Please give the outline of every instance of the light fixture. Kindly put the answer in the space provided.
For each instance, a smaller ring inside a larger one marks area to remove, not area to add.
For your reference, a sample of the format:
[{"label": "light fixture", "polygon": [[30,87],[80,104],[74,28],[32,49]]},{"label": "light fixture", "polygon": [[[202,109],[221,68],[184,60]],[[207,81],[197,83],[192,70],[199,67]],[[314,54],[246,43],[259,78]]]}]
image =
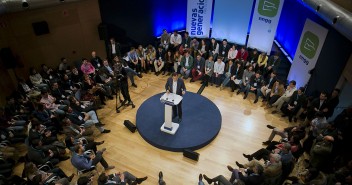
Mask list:
[{"label": "light fixture", "polygon": [[340,17],[341,16],[335,16],[333,19],[332,23],[335,24],[336,24],[336,23]]},{"label": "light fixture", "polygon": [[66,1],[65,0],[59,0],[61,4],[62,3]]},{"label": "light fixture", "polygon": [[29,9],[29,2],[28,4],[27,0],[22,0],[22,7],[27,9],[28,7]]}]

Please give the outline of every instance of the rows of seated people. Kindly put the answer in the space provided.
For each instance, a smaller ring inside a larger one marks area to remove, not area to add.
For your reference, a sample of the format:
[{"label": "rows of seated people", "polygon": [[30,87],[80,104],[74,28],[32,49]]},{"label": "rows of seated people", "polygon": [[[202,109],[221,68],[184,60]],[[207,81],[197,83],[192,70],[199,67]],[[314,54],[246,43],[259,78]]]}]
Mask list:
[{"label": "rows of seated people", "polygon": [[[304,150],[310,157],[309,165],[312,175],[305,180],[312,180],[323,175],[327,180],[322,172],[333,174],[332,181],[346,182],[350,174],[344,174],[345,179],[336,176],[339,168],[346,164],[349,158],[343,155],[346,149],[342,146],[349,144],[351,127],[348,123],[351,119],[351,109],[347,109],[332,122],[326,122],[327,118],[332,116],[334,109],[338,103],[338,88],[330,95],[324,92],[317,98],[305,97],[304,88],[296,88],[295,81],[291,81],[285,89],[285,83],[277,80],[276,73],[280,63],[280,59],[278,54],[268,57],[265,52],[260,54],[255,49],[249,54],[244,46],[238,51],[236,45],[229,46],[225,38],[220,45],[214,38],[209,45],[204,39],[200,42],[195,38],[191,39],[186,32],[183,39],[176,31],[171,36],[165,31],[161,38],[161,44],[157,46],[157,50],[151,44],[144,49],[142,45],[132,49],[122,58],[115,56],[110,60],[101,60],[93,50],[91,60],[83,58],[80,66],[71,66],[67,65],[67,59],[63,58],[57,70],[50,69],[45,65],[41,65],[41,72],[37,73],[35,69],[30,70],[30,81],[19,80],[19,93],[12,97],[7,97],[7,104],[2,113],[2,126],[6,129],[0,138],[5,141],[5,148],[1,150],[7,165],[12,166],[18,159],[15,149],[10,146],[16,142],[22,142],[25,138],[28,149],[28,153],[25,157],[26,164],[33,163],[37,168],[48,163],[55,165],[60,161],[68,158],[63,148],[67,147],[74,154],[71,159],[72,164],[80,171],[91,170],[99,161],[105,169],[112,169],[104,159],[102,155],[106,149],[98,151],[96,146],[104,143],[94,141],[92,127],[93,125],[102,133],[109,133],[99,119],[95,111],[103,106],[107,98],[113,99],[112,95],[118,91],[118,84],[115,79],[121,66],[125,68],[132,85],[137,87],[134,81],[134,76],[142,77],[142,73],[152,71],[157,75],[178,72],[185,79],[191,78],[190,82],[200,81],[205,86],[215,84],[221,90],[229,86],[233,92],[237,89],[237,94],[244,93],[244,100],[251,91],[256,95],[254,102],[258,102],[259,97],[263,98],[263,106],[268,109],[273,108],[272,113],[282,112],[282,116],[288,116],[290,121],[304,120],[298,126],[281,130],[268,125],[274,131],[266,142],[262,143],[269,146],[250,155],[243,155],[252,162],[244,165],[238,163],[238,167],[243,167],[249,170],[236,170],[229,165],[228,169],[234,173],[234,177],[230,179],[231,183],[247,180],[241,175],[250,174],[246,178],[253,176],[263,176],[271,184],[280,183],[289,173],[294,163]],[[58,141],[57,134],[65,133],[66,143]],[[284,138],[280,143],[272,141],[276,133]],[[200,181],[204,178],[210,183],[218,181],[201,174]],[[142,182],[145,178],[131,178],[133,182]],[[339,160],[333,165],[326,161],[332,162],[331,158]],[[57,176],[68,179],[72,178],[62,174]],[[26,127],[29,122],[31,126],[25,134]],[[258,160],[270,161],[262,165]],[[274,173],[266,175],[275,168]]]},{"label": "rows of seated people", "polygon": [[[54,167],[61,162],[71,158],[71,163],[79,174],[94,171],[98,162],[107,170],[115,168],[102,157],[107,148],[98,150],[96,146],[104,144],[104,141],[95,141],[93,135],[95,131],[94,126],[102,135],[111,131],[106,129],[97,114],[97,110],[103,107],[107,99],[112,99],[119,89],[117,74],[122,65],[117,56],[111,65],[107,59],[101,60],[93,50],[91,60],[83,58],[79,66],[69,66],[66,58],[62,58],[56,71],[42,64],[39,74],[35,68],[31,68],[29,80],[19,79],[18,88],[11,96],[7,97],[5,107],[0,109],[1,123],[1,150],[0,154],[2,164],[0,170],[1,178],[9,183],[16,182],[20,183],[23,177],[30,184],[69,184],[75,174],[69,176],[59,168]],[[128,172],[124,172],[117,176],[120,180],[134,184],[141,183],[148,177],[138,178]],[[25,162],[22,178],[14,175],[11,179],[5,178],[10,176],[15,165],[20,162]],[[105,182],[115,177],[101,174],[100,181]],[[81,184],[89,183],[90,178],[85,177],[78,180]],[[25,150],[17,150],[18,144],[25,143]],[[135,75],[143,77],[131,70],[129,74],[132,79]],[[64,138],[64,142],[60,138]]]}]

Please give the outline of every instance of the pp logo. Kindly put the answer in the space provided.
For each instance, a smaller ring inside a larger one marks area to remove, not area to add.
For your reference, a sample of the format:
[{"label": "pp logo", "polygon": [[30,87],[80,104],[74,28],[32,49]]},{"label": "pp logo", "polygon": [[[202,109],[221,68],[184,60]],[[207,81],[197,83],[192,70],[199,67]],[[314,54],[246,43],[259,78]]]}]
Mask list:
[{"label": "pp logo", "polygon": [[304,54],[307,58],[311,59],[315,56],[317,48],[319,45],[319,40],[318,36],[317,36],[311,32],[310,31],[306,31],[303,36],[303,38],[301,42],[300,49],[303,55]]},{"label": "pp logo", "polygon": [[260,0],[259,2],[258,9],[258,13],[263,16],[272,17],[276,16],[277,14],[280,3],[280,0]]}]

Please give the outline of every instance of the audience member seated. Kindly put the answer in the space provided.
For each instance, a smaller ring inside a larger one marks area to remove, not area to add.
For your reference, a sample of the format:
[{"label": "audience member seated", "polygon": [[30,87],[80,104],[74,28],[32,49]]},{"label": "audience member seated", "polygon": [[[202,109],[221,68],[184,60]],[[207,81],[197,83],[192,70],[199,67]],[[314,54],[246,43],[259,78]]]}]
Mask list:
[{"label": "audience member seated", "polygon": [[340,89],[334,89],[332,93],[331,92],[331,96],[327,99],[327,103],[328,111],[326,113],[326,117],[327,119],[331,117],[333,114],[336,107],[339,103],[339,99]]},{"label": "audience member seated", "polygon": [[98,56],[97,57],[96,51],[92,51],[91,55],[92,57],[90,61],[90,62],[94,67],[97,71],[98,69],[99,71],[100,67],[102,67],[102,62],[103,62],[101,58]]},{"label": "audience member seated", "polygon": [[214,65],[213,56],[209,56],[208,60],[206,60],[205,65],[205,72],[202,83],[203,85],[208,86],[209,81],[212,76],[214,72]]},{"label": "audience member seated", "polygon": [[190,82],[194,82],[202,78],[204,74],[205,70],[205,59],[200,55],[202,54],[197,54],[197,56],[195,60],[194,61],[193,67],[191,72],[192,74],[192,78]]},{"label": "audience member seated", "polygon": [[174,67],[173,65],[174,69],[174,72],[178,72],[176,73],[180,74],[180,65],[182,57],[182,55],[180,55],[179,51],[176,51],[174,55]]},{"label": "audience member seated", "polygon": [[271,129],[272,129],[271,135],[269,137],[267,141],[263,142],[263,145],[267,145],[271,143],[275,136],[275,135],[279,135],[282,139],[280,140],[286,140],[286,141],[293,136],[298,136],[299,141],[305,137],[305,127],[301,126],[299,126],[287,127],[281,130],[280,129],[275,127],[271,125],[267,125],[268,128]]},{"label": "audience member seated", "polygon": [[85,112],[81,112],[74,110],[70,107],[69,106],[66,108],[66,112],[67,118],[69,118],[74,124],[79,125],[83,125],[85,128],[90,127],[94,125],[101,133],[108,133],[111,131],[109,130],[104,128],[102,123],[98,120],[96,113],[93,111]]},{"label": "audience member seated", "polygon": [[228,44],[227,39],[223,39],[222,43],[219,47],[219,56],[222,56],[224,63],[227,64],[228,60],[227,55],[228,57],[228,53],[230,49],[230,45]]},{"label": "audience member seated", "polygon": [[25,164],[25,168],[24,166],[23,173],[24,175],[28,180],[33,181],[33,178],[37,175],[41,174],[42,175],[52,176],[52,175],[56,176],[60,178],[67,178],[67,179],[70,183],[71,181],[74,176],[74,174],[70,174],[72,175],[68,177],[62,170],[63,169],[57,168],[49,169],[48,171],[44,171],[40,169],[38,169],[36,165],[34,163],[30,162],[26,163]]},{"label": "audience member seated", "polygon": [[184,55],[181,60],[180,67],[181,65],[181,70],[180,72],[183,77],[183,79],[188,79],[189,76],[193,67],[194,61],[192,55],[191,57],[188,51],[185,51]]},{"label": "audience member seated", "polygon": [[89,59],[83,58],[82,59],[82,64],[80,68],[83,74],[88,75],[94,75],[95,73],[95,67],[87,60]]},{"label": "audience member seated", "polygon": [[265,97],[263,106],[267,105],[266,106],[266,108],[270,107],[285,93],[285,89],[284,86],[281,81],[275,81],[272,88],[269,93],[267,93],[266,97]]},{"label": "audience member seated", "polygon": [[257,65],[259,54],[257,49],[255,47],[249,54],[247,58],[248,59],[245,65],[247,66],[250,65]]},{"label": "audience member seated", "polygon": [[55,152],[55,147],[48,146],[44,146],[42,145],[42,141],[39,139],[35,139],[31,141],[32,145],[28,147],[28,159],[32,162],[37,165],[43,165],[49,161],[51,164],[55,165],[59,163],[60,159],[62,160],[66,160],[70,158],[67,156],[60,156],[58,152],[56,150]]},{"label": "audience member seated", "polygon": [[242,82],[241,87],[237,92],[236,94],[238,95],[239,94],[242,92],[245,92],[245,88],[246,89],[250,88],[250,81],[251,77],[256,73],[253,71],[253,67],[254,66],[250,65],[247,67],[248,68],[244,70],[242,78]]},{"label": "audience member seated", "polygon": [[212,86],[214,82],[216,85],[216,87],[220,87],[220,85],[223,79],[224,74],[225,64],[222,60],[222,58],[223,57],[219,56],[218,55],[217,60],[214,64],[214,72],[211,80],[211,84],[210,85]]},{"label": "audience member seated", "polygon": [[276,55],[270,56],[270,57],[267,62],[267,63],[266,67],[264,71],[264,75],[265,79],[272,71],[277,71],[279,66],[281,62],[281,59],[279,57],[279,53],[274,54]]},{"label": "audience member seated", "polygon": [[148,178],[147,176],[142,178],[138,178],[136,177],[132,174],[126,171],[122,173],[120,172],[114,173],[116,174],[107,175],[104,173],[100,174],[99,178],[98,179],[98,185],[114,184],[118,184],[125,185],[123,184],[133,185],[140,184]]},{"label": "audience member seated", "polygon": [[292,95],[296,90],[296,81],[292,80],[293,81],[290,81],[289,85],[286,90],[285,92],[274,104],[270,105],[269,106],[269,107],[274,106],[272,107],[276,107],[276,110],[272,111],[272,114],[274,114],[281,110],[281,108],[284,103],[289,101],[291,96],[292,96]]},{"label": "audience member seated", "polygon": [[106,101],[105,95],[106,96],[108,96],[111,98],[114,98],[110,95],[110,97],[107,93],[103,87],[95,83],[95,81],[87,75],[85,73],[83,83],[83,88],[86,92],[87,93],[93,95],[98,95],[101,102],[101,104],[106,105],[105,101]]},{"label": "audience member seated", "polygon": [[127,63],[130,68],[137,72],[137,74],[140,74],[141,72],[141,64],[139,62],[138,56],[136,52],[136,49],[133,47],[132,46],[129,52],[128,52],[126,57],[123,59],[125,59]]},{"label": "audience member seated", "polygon": [[165,55],[164,59],[165,58],[164,72],[163,70],[162,76],[163,75],[165,75],[167,71],[167,77],[168,75],[169,77],[172,71],[173,73],[174,61],[174,57],[172,52],[171,51],[170,49]]},{"label": "audience member seated", "polygon": [[[230,166],[227,166],[228,170],[233,173],[232,174],[230,180],[227,180],[224,176],[220,175],[216,177],[212,178],[210,178],[204,174],[203,176],[206,181],[210,184],[214,182],[215,183],[226,185],[239,184],[240,182],[246,185],[257,185],[262,183],[264,179],[264,178],[263,174],[264,170],[263,166],[259,164],[255,164],[252,168],[246,169],[241,168],[239,169],[234,169]],[[198,184],[203,185],[205,184],[201,181],[201,174],[199,178],[199,179],[201,183]]]},{"label": "audience member seated", "polygon": [[212,38],[211,41],[211,43],[209,49],[209,56],[213,56],[213,59],[216,60],[217,60],[217,58],[219,54],[219,45],[215,39],[216,38]]},{"label": "audience member seated", "polygon": [[82,127],[72,123],[70,119],[66,118],[64,118],[62,122],[63,128],[63,132],[66,136],[70,136],[74,138],[74,139],[78,139],[83,137],[89,142],[95,141],[94,140],[93,135],[94,131],[91,129]]},{"label": "audience member seated", "polygon": [[221,84],[220,89],[221,90],[228,85],[228,84],[231,79],[231,78],[235,72],[234,70],[237,69],[234,67],[236,67],[234,63],[233,65],[233,60],[229,60],[227,65],[225,65],[225,78]]},{"label": "audience member seated", "polygon": [[174,52],[180,49],[178,48],[180,47],[182,42],[182,38],[180,34],[177,33],[177,31],[174,31],[172,35],[170,37],[170,42],[169,49],[170,49]]},{"label": "audience member seated", "polygon": [[148,45],[147,50],[146,57],[147,63],[146,61],[147,72],[147,74],[149,70],[152,72],[156,72],[155,70],[154,63],[156,59],[156,52],[155,48],[151,45]]},{"label": "audience member seated", "polygon": [[255,93],[256,97],[254,101],[254,103],[257,103],[258,101],[258,99],[261,94],[261,87],[263,80],[262,76],[260,71],[258,71],[250,78],[249,85],[245,90],[243,99],[246,99],[248,95],[249,92],[251,92]]},{"label": "audience member seated", "polygon": [[309,103],[307,109],[306,114],[307,118],[306,122],[310,122],[315,116],[317,112],[323,112],[325,116],[328,112],[327,97],[327,93],[325,92],[321,92],[319,97],[314,99],[310,104]]},{"label": "audience member seated", "polygon": [[29,71],[30,76],[29,77],[30,81],[33,85],[34,86],[42,90],[43,89],[48,89],[48,85],[47,84],[43,82],[43,80],[42,76],[38,73],[37,72],[32,66]]},{"label": "audience member seated", "polygon": [[289,122],[292,122],[292,118],[294,118],[294,122],[297,122],[297,118],[299,115],[299,110],[302,108],[306,108],[307,104],[307,102],[305,94],[303,93],[304,89],[304,87],[300,87],[297,91],[294,92],[287,104],[284,104],[281,110],[282,110],[283,115],[282,115],[283,117],[288,116],[289,118]]},{"label": "audience member seated", "polygon": [[235,65],[233,70],[232,71],[231,75],[230,80],[231,91],[233,92],[238,88],[240,88],[240,86],[242,83],[242,79],[244,71],[243,63],[238,61],[236,61],[234,65]]},{"label": "audience member seated", "polygon": [[276,73],[277,72],[273,71],[268,78],[264,79],[264,83],[262,87],[261,88],[261,92],[263,96],[263,101],[266,101],[266,97],[268,93],[270,93],[272,88],[274,84],[277,80]]},{"label": "audience member seated", "polygon": [[163,68],[164,68],[165,62],[165,51],[160,47],[158,47],[158,52],[157,50],[154,62],[155,75],[157,76],[161,73]]},{"label": "audience member seated", "polygon": [[102,156],[105,151],[105,149],[100,151],[95,152],[97,153],[92,152],[88,155],[84,153],[85,151],[82,145],[79,144],[74,147],[74,152],[71,161],[72,165],[79,171],[88,170],[92,168],[92,166],[96,166],[99,163],[101,163],[105,170],[108,170],[116,168],[113,166],[109,166],[108,164]]},{"label": "audience member seated", "polygon": [[68,64],[67,66],[67,60],[68,62],[67,58],[62,57],[61,59],[61,63],[59,65],[59,72],[62,74],[66,73],[70,73],[69,66]]},{"label": "audience member seated", "polygon": [[49,94],[47,90],[42,90],[41,94],[42,98],[40,100],[40,104],[41,102],[44,106],[46,110],[47,109],[59,115],[62,115],[66,113],[61,109],[63,109],[67,106],[62,104],[62,102],[61,100],[61,104],[56,104],[56,98],[50,95]]},{"label": "audience member seated", "polygon": [[202,58],[208,58],[208,55],[209,47],[205,39],[202,39],[201,42],[198,47],[197,54],[197,55],[200,54]]},{"label": "audience member seated", "polygon": [[30,88],[28,84],[21,78],[18,81],[18,88],[19,92],[23,94],[24,96],[28,96],[29,98],[33,99],[39,96],[40,95],[40,91],[36,88]]},{"label": "audience member seated", "polygon": [[144,49],[142,45],[139,45],[136,51],[138,58],[139,61],[141,65],[141,74],[142,72],[147,73],[146,57],[146,49]]},{"label": "audience member seated", "polygon": [[242,46],[240,50],[237,54],[236,59],[243,60],[243,61],[247,61],[248,53],[248,52],[245,47],[246,46]]}]

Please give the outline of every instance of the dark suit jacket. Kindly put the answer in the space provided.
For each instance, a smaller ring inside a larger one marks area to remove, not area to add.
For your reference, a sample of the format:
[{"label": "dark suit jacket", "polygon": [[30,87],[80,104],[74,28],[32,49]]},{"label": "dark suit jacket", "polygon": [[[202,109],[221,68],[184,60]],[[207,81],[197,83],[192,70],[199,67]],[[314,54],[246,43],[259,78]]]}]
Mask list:
[{"label": "dark suit jacket", "polygon": [[[242,79],[244,70],[242,66],[239,68],[238,73],[237,70],[237,65],[233,65],[234,67],[234,69],[232,71],[231,76],[236,76],[236,79],[241,80]],[[237,71],[237,75],[236,73]]]},{"label": "dark suit jacket", "polygon": [[[199,66],[200,66],[199,70],[203,73],[205,72],[205,58],[204,60],[203,56],[199,62]],[[193,63],[193,67],[194,69],[198,69],[197,59],[195,59]]]},{"label": "dark suit jacket", "polygon": [[245,185],[257,185],[262,183],[264,179],[264,176],[262,175],[251,175],[245,176],[241,173],[239,173],[239,179],[243,181]]},{"label": "dark suit jacket", "polygon": [[[119,57],[121,57],[120,46],[120,44],[119,43],[115,43],[115,47],[116,55]],[[112,59],[112,47],[111,43],[109,43],[108,48],[108,54],[110,59]]]},{"label": "dark suit jacket", "polygon": [[[220,44],[219,47],[219,55],[225,57],[229,56],[228,55],[228,52],[230,48],[230,46],[228,43],[225,48],[223,44]],[[224,51],[224,55],[223,53]]]},{"label": "dark suit jacket", "polygon": [[269,85],[269,89],[273,89],[272,88],[274,84],[277,80],[276,76],[273,78],[271,82],[270,83],[270,78],[271,78],[269,75],[268,77],[265,81],[265,85]]},{"label": "dark suit jacket", "polygon": [[179,78],[178,77],[177,84],[177,88],[176,92],[173,92],[173,80],[171,76],[170,79],[169,77],[165,86],[165,89],[170,91],[172,93],[176,93],[178,95],[182,96],[182,91],[186,91],[186,88],[183,80]]},{"label": "dark suit jacket", "polygon": [[[291,96],[289,101],[288,104],[292,106],[306,107],[307,102],[306,97],[302,92],[302,95],[301,96],[297,96],[298,92],[299,91],[295,91],[292,96]],[[297,104],[295,106],[294,103],[296,100]]]}]

